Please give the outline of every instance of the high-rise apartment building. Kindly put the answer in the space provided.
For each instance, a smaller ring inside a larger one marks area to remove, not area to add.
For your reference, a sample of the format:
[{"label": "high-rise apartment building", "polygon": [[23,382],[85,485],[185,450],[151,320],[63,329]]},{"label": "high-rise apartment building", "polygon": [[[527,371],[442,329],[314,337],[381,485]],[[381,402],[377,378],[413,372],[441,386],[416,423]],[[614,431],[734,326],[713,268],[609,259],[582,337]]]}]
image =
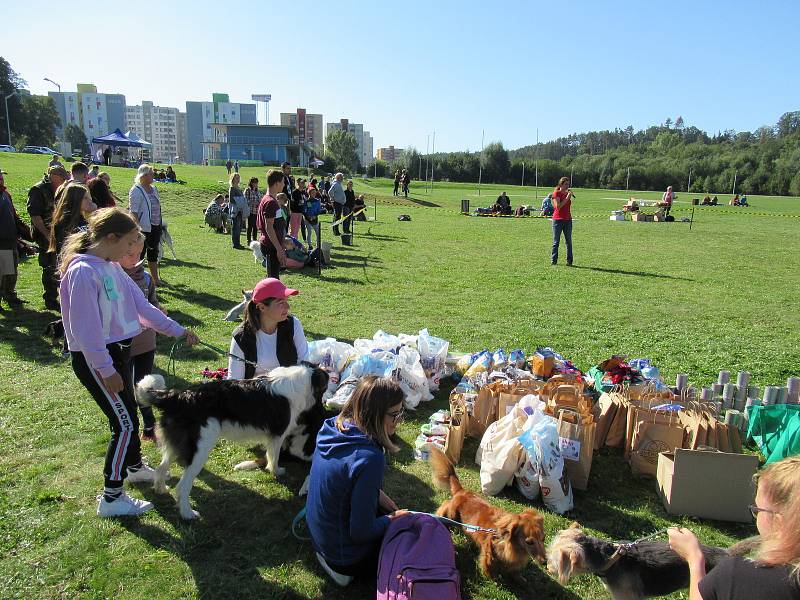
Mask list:
[{"label": "high-rise apartment building", "polygon": [[181,156],[179,140],[179,112],[177,108],[156,106],[150,101],[143,101],[141,106],[130,106],[126,108],[127,124],[128,129],[152,144],[151,157],[155,162],[170,163],[185,158]]},{"label": "high-rise apartment building", "polygon": [[280,125],[287,127],[294,127],[297,132],[294,136],[294,143],[307,145],[316,149],[322,154],[324,146],[323,118],[321,114],[315,114],[309,113],[303,108],[298,108],[295,113],[280,113]]},{"label": "high-rise apartment building", "polygon": [[215,141],[214,124],[246,125],[257,125],[256,104],[249,104],[231,103],[227,94],[214,93],[211,102],[186,101],[186,110],[187,162],[200,163],[207,158],[204,154],[204,143]]},{"label": "high-rise apartment building", "polygon": [[372,162],[373,154],[373,139],[368,131],[364,131],[364,124],[352,123],[347,119],[340,119],[339,123],[327,123],[325,135],[327,136],[329,132],[336,130],[343,130],[352,133],[356,140],[357,144],[357,151],[361,165],[366,166]]},{"label": "high-rise apartment building", "polygon": [[63,140],[63,132],[67,125],[72,124],[76,125],[82,129],[89,143],[95,137],[103,136],[117,129],[124,131],[126,127],[126,104],[124,95],[98,93],[96,86],[89,84],[77,84],[77,92],[48,92],[48,96],[53,99],[57,111],[61,119],[61,126],[56,129],[56,134],[58,138]]},{"label": "high-rise apartment building", "polygon": [[177,120],[178,144],[178,155],[180,158],[180,162],[185,162],[188,160],[187,127],[186,113],[179,111]]},{"label": "high-rise apartment building", "polygon": [[376,155],[377,159],[384,161],[388,163],[391,163],[400,158],[401,154],[403,153],[403,149],[395,148],[392,144],[388,147],[384,148],[379,148]]}]

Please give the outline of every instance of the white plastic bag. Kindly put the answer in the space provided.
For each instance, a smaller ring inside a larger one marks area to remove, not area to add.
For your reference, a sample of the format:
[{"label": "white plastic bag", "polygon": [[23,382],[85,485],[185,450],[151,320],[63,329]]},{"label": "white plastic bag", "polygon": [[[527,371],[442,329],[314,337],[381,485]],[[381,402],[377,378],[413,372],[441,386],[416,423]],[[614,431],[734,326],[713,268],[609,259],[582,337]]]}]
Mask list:
[{"label": "white plastic bag", "polygon": [[323,397],[324,402],[326,407],[331,410],[341,410],[350,398],[359,382],[358,378],[345,378],[342,382],[331,396],[328,398]]},{"label": "white plastic bag", "polygon": [[450,342],[430,335],[427,329],[421,329],[417,339],[417,347],[420,354],[422,365],[428,380],[429,388],[432,392],[438,391],[441,378],[445,368],[445,363],[447,356]]},{"label": "white plastic bag", "polygon": [[406,346],[402,346],[397,357],[397,367],[395,371],[395,375],[405,395],[404,404],[409,409],[415,409],[421,401],[426,401],[430,400],[434,397],[430,392],[428,386],[427,379],[421,364],[419,354],[417,350]]},{"label": "white plastic bag", "polygon": [[335,339],[330,337],[322,340],[309,341],[307,361],[313,364],[317,364],[320,368],[327,371],[330,378],[329,385],[338,385],[341,374],[354,353],[354,347],[344,342],[340,342]]},{"label": "white plastic bag", "polygon": [[360,355],[347,366],[342,374],[342,379],[359,378],[369,375],[374,375],[382,377],[387,377],[391,376],[397,365],[397,356],[389,352],[383,351],[377,351],[366,354]]},{"label": "white plastic bag", "polygon": [[512,483],[514,476],[524,464],[526,457],[524,449],[517,438],[522,432],[528,416],[524,411],[515,407],[512,411],[488,427],[481,440],[475,459],[480,466],[481,489],[485,495],[494,495],[500,492],[503,488]]}]

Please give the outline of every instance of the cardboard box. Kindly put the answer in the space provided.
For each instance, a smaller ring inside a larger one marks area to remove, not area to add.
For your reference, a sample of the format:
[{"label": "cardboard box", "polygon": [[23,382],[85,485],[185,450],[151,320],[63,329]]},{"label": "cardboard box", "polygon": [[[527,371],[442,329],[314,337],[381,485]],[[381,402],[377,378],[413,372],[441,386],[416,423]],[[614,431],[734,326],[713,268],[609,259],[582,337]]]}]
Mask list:
[{"label": "cardboard box", "polygon": [[632,214],[632,220],[635,221],[639,221],[643,222],[646,221],[646,215],[639,212],[637,212]]},{"label": "cardboard box", "polygon": [[757,456],[698,450],[677,449],[673,452],[664,452],[659,455],[657,470],[657,489],[668,514],[685,515],[725,521],[753,522],[748,506],[753,503],[755,492],[752,479],[759,465]]}]

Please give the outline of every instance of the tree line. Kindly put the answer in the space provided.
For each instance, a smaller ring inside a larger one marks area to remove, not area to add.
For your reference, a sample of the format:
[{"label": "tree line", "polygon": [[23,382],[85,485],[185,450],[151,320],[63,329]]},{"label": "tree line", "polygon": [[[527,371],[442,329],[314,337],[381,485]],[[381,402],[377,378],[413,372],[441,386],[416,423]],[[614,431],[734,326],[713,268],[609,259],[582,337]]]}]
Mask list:
[{"label": "tree line", "polygon": [[636,132],[631,125],[624,129],[578,133],[514,150],[506,150],[501,142],[490,143],[482,152],[461,152],[437,153],[428,157],[420,155],[415,148],[409,148],[391,165],[377,161],[368,166],[368,174],[386,175],[398,168],[407,168],[416,177],[432,170],[434,179],[453,181],[522,184],[533,185],[537,169],[539,186],[555,186],[560,176],[571,176],[575,187],[618,189],[663,190],[671,184],[677,191],[696,193],[732,193],[735,178],[738,193],[800,196],[800,111],[784,113],[774,126],[764,126],[753,132],[727,130],[712,136],[694,126],[687,127],[681,117]]}]

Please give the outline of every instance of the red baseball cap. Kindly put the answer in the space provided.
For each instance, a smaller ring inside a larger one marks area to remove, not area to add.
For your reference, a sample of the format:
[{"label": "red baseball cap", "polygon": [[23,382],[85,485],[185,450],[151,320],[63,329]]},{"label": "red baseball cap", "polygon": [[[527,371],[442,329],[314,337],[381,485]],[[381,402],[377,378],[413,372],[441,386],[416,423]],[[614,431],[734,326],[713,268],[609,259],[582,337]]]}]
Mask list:
[{"label": "red baseball cap", "polygon": [[297,290],[286,287],[280,280],[273,278],[265,278],[256,285],[253,291],[252,301],[257,302],[263,302],[268,299],[273,298],[286,298],[301,293]]}]

